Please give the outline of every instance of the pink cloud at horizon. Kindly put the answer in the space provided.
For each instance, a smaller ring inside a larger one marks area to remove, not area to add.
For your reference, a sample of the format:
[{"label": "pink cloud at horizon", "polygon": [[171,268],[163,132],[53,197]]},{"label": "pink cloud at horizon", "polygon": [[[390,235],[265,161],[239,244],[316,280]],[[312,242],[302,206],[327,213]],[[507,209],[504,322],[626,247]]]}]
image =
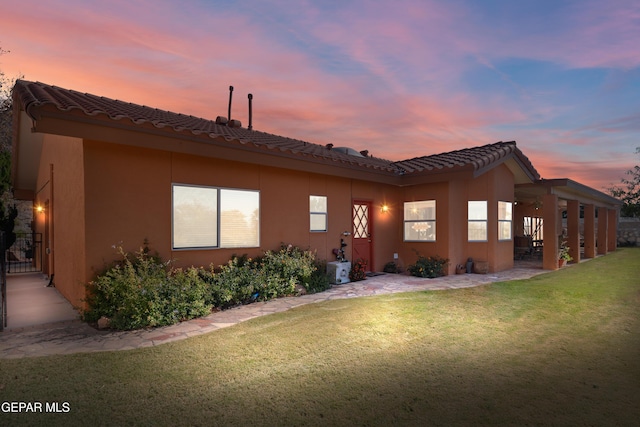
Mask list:
[{"label": "pink cloud at horizon", "polygon": [[[619,2],[605,6],[588,0],[581,9],[561,1],[550,25],[538,28],[546,15],[520,11],[512,4],[504,10],[516,10],[517,20],[496,22],[501,16],[474,2],[402,1],[402,7],[382,8],[364,0],[337,6],[304,2],[294,7],[276,0],[268,6],[248,1],[244,8],[210,7],[179,2],[57,2],[37,3],[27,0],[19,6],[11,3],[0,17],[0,47],[12,52],[0,57],[0,69],[8,76],[23,74],[26,79],[205,118],[227,115],[228,85],[235,86],[233,116],[246,124],[248,92],[254,95],[254,129],[322,144],[330,142],[366,150],[379,157],[398,160],[513,139],[545,177],[568,177],[600,189],[618,181],[633,164],[640,106],[635,98],[602,101],[610,93],[625,95],[637,80],[629,70],[640,65],[633,41],[640,31],[632,26],[640,11],[635,3]],[[623,78],[606,77],[604,83],[589,79],[608,72],[603,67],[620,67]],[[532,83],[523,64],[540,67]],[[613,154],[604,164],[605,148]],[[551,74],[568,70],[571,76]],[[585,84],[570,86],[581,77]],[[582,68],[597,67],[583,74]]]}]

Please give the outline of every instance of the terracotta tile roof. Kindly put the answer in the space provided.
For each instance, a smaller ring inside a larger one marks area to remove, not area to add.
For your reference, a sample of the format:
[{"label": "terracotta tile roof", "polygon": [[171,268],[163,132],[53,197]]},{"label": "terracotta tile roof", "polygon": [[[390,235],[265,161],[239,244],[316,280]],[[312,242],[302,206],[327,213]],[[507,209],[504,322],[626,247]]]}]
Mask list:
[{"label": "terracotta tile roof", "polygon": [[38,82],[18,80],[14,88],[14,96],[18,97],[27,113],[35,119],[34,108],[52,106],[61,111],[77,110],[89,116],[105,116],[115,121],[128,120],[134,125],[151,124],[157,128],[170,128],[177,132],[189,131],[194,135],[204,135],[214,138],[221,137],[227,140],[269,149],[274,151],[285,152],[296,155],[309,156],[322,160],[345,163],[356,167],[371,168],[394,174],[396,170],[391,161],[370,156],[357,157],[334,150],[330,150],[326,146],[239,127],[229,127],[225,125],[219,125],[215,121],[134,104],[48,85]]},{"label": "terracotta tile roof", "polygon": [[463,149],[429,156],[417,157],[412,159],[395,162],[394,165],[400,169],[406,174],[417,173],[438,172],[463,168],[472,168],[476,173],[480,173],[493,165],[510,157],[514,157],[535,179],[540,179],[539,175],[529,160],[517,147],[515,141],[510,142],[499,142],[482,146]]},{"label": "terracotta tile roof", "polygon": [[37,82],[18,80],[14,88],[14,95],[23,107],[27,114],[35,120],[38,109],[51,107],[64,112],[78,111],[86,115],[111,119],[126,124],[131,123],[131,127],[150,124],[160,129],[167,128],[177,132],[189,132],[193,135],[214,138],[220,137],[228,141],[270,150],[275,154],[279,153],[303,156],[317,161],[341,163],[349,167],[371,169],[392,175],[400,175],[435,172],[445,170],[453,170],[472,167],[476,171],[480,171],[510,156],[515,156],[520,160],[523,167],[531,170],[535,176],[539,176],[529,161],[516,146],[516,142],[500,142],[493,144],[395,162],[371,156],[354,156],[326,146],[239,127],[232,127],[218,124],[214,121],[188,115],[180,114],[66,89]]}]

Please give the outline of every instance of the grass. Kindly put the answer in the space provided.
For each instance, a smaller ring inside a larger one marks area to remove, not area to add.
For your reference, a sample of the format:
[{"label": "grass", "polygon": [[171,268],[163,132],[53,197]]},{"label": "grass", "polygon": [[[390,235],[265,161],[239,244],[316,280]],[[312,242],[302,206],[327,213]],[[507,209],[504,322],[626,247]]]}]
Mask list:
[{"label": "grass", "polygon": [[47,402],[69,402],[70,413],[0,413],[0,425],[335,425],[637,425],[640,416],[640,249],[628,248],[582,264],[527,280],[494,284],[470,289],[396,294],[312,304],[254,320],[188,340],[140,350],[0,361],[0,401]]}]

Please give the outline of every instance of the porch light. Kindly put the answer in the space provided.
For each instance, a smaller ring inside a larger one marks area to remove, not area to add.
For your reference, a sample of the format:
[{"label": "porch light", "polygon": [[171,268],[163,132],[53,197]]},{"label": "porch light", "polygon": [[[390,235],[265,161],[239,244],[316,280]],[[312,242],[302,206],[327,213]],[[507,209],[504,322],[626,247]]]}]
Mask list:
[{"label": "porch light", "polygon": [[390,210],[389,209],[388,205],[385,204],[381,206],[381,211],[382,213],[386,213]]},{"label": "porch light", "polygon": [[38,213],[43,213],[44,211],[44,207],[42,205],[38,205],[35,207],[35,211]]}]

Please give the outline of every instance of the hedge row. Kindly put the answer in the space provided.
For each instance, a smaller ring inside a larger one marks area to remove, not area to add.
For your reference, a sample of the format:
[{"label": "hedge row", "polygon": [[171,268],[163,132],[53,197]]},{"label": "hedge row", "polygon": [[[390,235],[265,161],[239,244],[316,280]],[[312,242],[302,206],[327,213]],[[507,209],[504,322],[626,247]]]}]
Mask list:
[{"label": "hedge row", "polygon": [[84,314],[84,319],[93,324],[103,317],[109,319],[110,328],[125,330],[168,325],[209,314],[215,308],[222,309],[255,301],[262,301],[283,296],[292,295],[303,290],[310,293],[323,291],[331,286],[322,261],[316,261],[314,253],[290,246],[283,246],[277,251],[267,251],[256,260],[243,256],[235,256],[226,264],[221,266],[177,268],[150,253],[146,246],[133,254],[125,252],[121,246],[117,248],[122,258],[88,284],[88,308]]}]

